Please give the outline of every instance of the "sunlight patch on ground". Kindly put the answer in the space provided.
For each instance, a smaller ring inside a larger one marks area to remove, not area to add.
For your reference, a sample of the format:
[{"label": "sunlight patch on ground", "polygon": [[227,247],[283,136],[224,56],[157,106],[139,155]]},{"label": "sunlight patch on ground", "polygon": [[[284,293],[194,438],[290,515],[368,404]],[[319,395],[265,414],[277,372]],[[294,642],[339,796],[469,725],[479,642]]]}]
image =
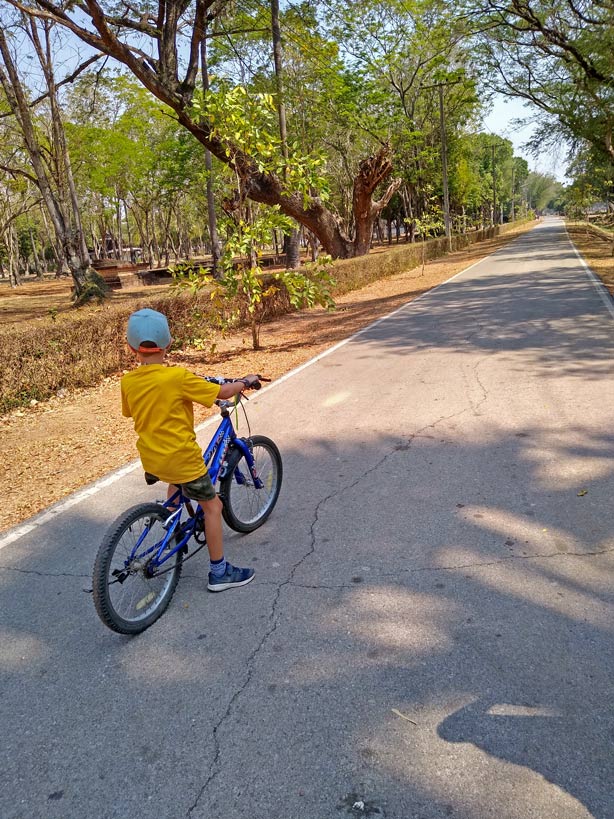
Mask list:
[{"label": "sunlight patch on ground", "polygon": [[[578,551],[580,546],[576,538],[572,537],[566,530],[550,525],[545,526],[543,522],[530,517],[490,506],[472,505],[466,505],[463,510],[463,518],[470,519],[473,526],[495,533],[502,539],[512,540],[520,545],[525,544],[539,549],[540,553],[571,551]],[[470,548],[466,554],[455,549],[444,560],[449,559],[455,554],[453,565],[459,565],[459,555],[464,564],[475,560],[475,554]],[[483,555],[479,562],[485,562]]]},{"label": "sunlight patch on ground", "polygon": [[338,405],[342,403],[348,399],[352,394],[348,391],[343,391],[330,396],[323,401],[321,405],[323,407],[330,407]]},{"label": "sunlight patch on ground", "polygon": [[555,709],[547,706],[530,706],[511,703],[498,703],[491,706],[486,710],[486,714],[491,716],[520,717],[560,717],[564,716],[563,712],[559,709]]},{"label": "sunlight patch on ground", "polygon": [[592,442],[590,433],[578,437],[574,440],[570,439],[569,430],[562,434],[544,435],[539,444],[528,448],[525,453],[526,460],[532,464],[534,478],[545,490],[554,489],[558,492],[569,490],[581,490],[585,485],[611,476],[614,471],[614,462],[612,458],[611,443]]},{"label": "sunlight patch on ground", "polygon": [[[445,550],[440,553],[439,562],[441,566],[457,567],[465,573],[470,568],[479,575],[479,583],[497,592],[526,602],[546,612],[553,613],[565,619],[584,624],[588,623],[605,631],[614,631],[614,605],[588,588],[579,588],[573,581],[575,567],[582,557],[551,551],[549,544],[544,543],[543,556],[535,555],[530,559],[522,559],[526,556],[511,556],[507,559],[465,549],[460,557],[457,550]],[[567,562],[570,580],[563,578],[554,579],[548,575],[553,558],[558,569]],[[489,565],[496,564],[496,571],[489,571]]]},{"label": "sunlight patch on ground", "polygon": [[454,645],[449,633],[450,622],[462,614],[462,608],[449,600],[444,600],[439,596],[411,591],[388,585],[379,591],[367,588],[353,595],[351,602],[353,621],[352,632],[365,640],[365,643],[374,644],[407,652],[431,653],[435,650],[445,650]]},{"label": "sunlight patch on ground", "polygon": [[34,636],[5,627],[0,630],[0,669],[9,670],[16,670],[39,663],[44,659],[46,652],[40,640]]}]

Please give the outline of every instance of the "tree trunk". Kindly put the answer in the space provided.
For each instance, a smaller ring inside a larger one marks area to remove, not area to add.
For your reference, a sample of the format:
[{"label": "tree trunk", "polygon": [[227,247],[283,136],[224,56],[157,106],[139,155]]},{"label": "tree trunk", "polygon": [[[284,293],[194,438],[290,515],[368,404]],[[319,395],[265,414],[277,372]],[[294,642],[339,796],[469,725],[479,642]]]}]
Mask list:
[{"label": "tree trunk", "polygon": [[44,272],[43,265],[39,257],[33,232],[31,226],[29,229],[29,233],[32,250],[34,261],[35,272],[37,279],[42,279]]},{"label": "tree trunk", "polygon": [[317,261],[319,253],[318,239],[312,231],[307,231],[307,240],[310,247],[310,251],[311,261],[313,262]]},{"label": "tree trunk", "polygon": [[361,162],[359,168],[359,172],[354,182],[353,203],[353,211],[356,222],[356,231],[353,248],[353,256],[359,256],[368,253],[371,245],[374,221],[399,187],[402,180],[397,179],[392,182],[383,196],[377,203],[373,201],[373,194],[378,185],[389,176],[392,170],[389,146],[383,146],[378,153]]},{"label": "tree trunk", "polygon": [[298,269],[300,266],[300,232],[298,228],[293,228],[290,233],[284,236],[284,252],[286,259],[286,269]]},{"label": "tree trunk", "polygon": [[143,261],[148,264],[149,268],[152,268],[151,251],[149,242],[148,219],[147,211],[145,211],[145,224],[139,212],[137,207],[129,207],[132,213],[139,233],[140,243],[142,250]]},{"label": "tree trunk", "polygon": [[[249,157],[241,157],[240,152],[236,152],[235,169],[242,181],[242,189],[245,196],[253,201],[270,206],[278,206],[282,213],[293,218],[316,235],[324,248],[333,258],[348,258],[368,252],[369,242],[363,242],[364,235],[369,236],[375,216],[385,206],[400,184],[400,180],[395,180],[378,203],[370,204],[370,192],[391,173],[390,148],[384,144],[376,154],[363,161],[354,182],[354,207],[353,212],[356,225],[356,237],[353,241],[347,237],[341,228],[340,219],[327,208],[318,196],[305,197],[301,192],[286,192],[282,182],[276,175],[259,172]],[[211,147],[211,152],[223,162],[229,164],[225,144],[212,138],[207,129],[200,126],[191,119],[185,111],[177,111],[178,122],[185,127],[203,144]],[[358,212],[357,205],[364,205]],[[360,231],[361,241],[356,240]]]},{"label": "tree trunk", "polygon": [[[222,274],[220,267],[221,249],[217,227],[217,218],[215,206],[215,198],[213,184],[213,167],[211,151],[205,146],[205,168],[207,173],[206,190],[208,224],[212,262],[211,271],[214,278],[219,279]],[[201,68],[201,74],[203,89],[205,93],[209,90],[209,79],[206,40],[206,24],[200,50]]]},{"label": "tree trunk", "polygon": [[[286,182],[287,176],[288,150],[286,112],[284,100],[283,73],[282,48],[279,14],[279,0],[271,0],[271,18],[273,53],[276,82],[278,119],[281,146],[284,163],[283,175]],[[298,229],[293,228],[284,240],[284,250],[286,257],[286,269],[298,269],[300,265],[300,238]]]},{"label": "tree trunk", "polygon": [[[0,83],[3,87],[9,106],[19,125],[43,201],[51,220],[66,263],[73,278],[76,294],[82,293],[85,287],[86,277],[90,265],[89,256],[85,257],[83,253],[84,239],[79,224],[73,229],[67,214],[63,209],[61,197],[54,190],[42,154],[42,150],[37,138],[30,108],[4,33],[0,28],[0,52],[6,71],[0,68]],[[55,85],[48,80],[48,89],[51,101],[55,95]],[[54,129],[57,133],[61,126],[61,120]],[[42,64],[43,70],[46,74],[46,66]]]},{"label": "tree trunk", "polygon": [[116,211],[117,233],[117,258],[121,260],[123,256],[123,244],[122,229],[121,206],[121,202],[119,196],[116,199]]}]

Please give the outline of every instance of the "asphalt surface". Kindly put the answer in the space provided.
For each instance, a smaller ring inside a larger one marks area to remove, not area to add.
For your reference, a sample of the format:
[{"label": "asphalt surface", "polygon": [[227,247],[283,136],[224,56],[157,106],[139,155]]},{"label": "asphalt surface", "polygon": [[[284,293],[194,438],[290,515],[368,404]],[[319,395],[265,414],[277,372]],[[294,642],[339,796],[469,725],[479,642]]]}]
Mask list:
[{"label": "asphalt surface", "polygon": [[560,221],[549,221],[255,398],[248,407],[252,430],[275,438],[282,452],[286,476],[278,506],[266,526],[246,537],[226,532],[227,557],[257,570],[256,581],[244,589],[213,595],[206,593],[207,559],[189,562],[170,607],[159,622],[138,638],[123,638],[102,626],[86,593],[98,544],[112,519],[131,504],[160,496],[135,470],[12,539],[0,539],[0,818],[5,819],[140,819],[146,817],[206,819],[335,819],[348,815],[404,819],[444,817],[511,819],[612,819],[614,815],[613,619],[614,314],[576,256]]}]

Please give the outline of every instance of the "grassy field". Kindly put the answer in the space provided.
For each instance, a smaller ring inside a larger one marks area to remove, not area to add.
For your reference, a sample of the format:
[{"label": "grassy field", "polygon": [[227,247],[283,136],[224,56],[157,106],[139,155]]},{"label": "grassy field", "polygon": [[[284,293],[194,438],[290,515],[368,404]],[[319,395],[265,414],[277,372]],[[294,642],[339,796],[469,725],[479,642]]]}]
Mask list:
[{"label": "grassy field", "polygon": [[[69,314],[74,315],[76,311],[71,304],[71,279],[64,278],[59,280],[51,279],[29,281],[17,288],[10,288],[6,282],[0,282],[0,330],[30,321]],[[170,285],[151,285],[113,291],[108,304],[129,304],[131,300],[156,295],[168,291]],[[95,306],[80,308],[81,311],[94,311],[102,309]]]}]

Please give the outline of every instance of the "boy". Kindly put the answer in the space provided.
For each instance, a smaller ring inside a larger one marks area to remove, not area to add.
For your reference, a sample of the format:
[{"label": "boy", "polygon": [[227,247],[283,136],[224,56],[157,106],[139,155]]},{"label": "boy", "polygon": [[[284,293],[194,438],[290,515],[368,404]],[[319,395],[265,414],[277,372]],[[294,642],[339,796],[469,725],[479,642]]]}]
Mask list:
[{"label": "boy", "polygon": [[194,430],[193,401],[209,407],[218,399],[226,399],[252,387],[259,379],[252,374],[238,381],[220,385],[209,382],[178,366],[164,366],[164,359],[172,341],[166,317],[152,309],[142,309],[129,316],[126,335],[128,344],[142,366],[121,378],[122,415],[134,418],[134,428],[138,435],[137,447],[145,473],[169,483],[168,498],[180,487],[185,495],[199,503],[204,513],[206,539],[210,558],[208,589],[215,592],[246,585],[254,578],[254,569],[234,567],[224,559],[222,525],[222,505],[210,480]]}]

